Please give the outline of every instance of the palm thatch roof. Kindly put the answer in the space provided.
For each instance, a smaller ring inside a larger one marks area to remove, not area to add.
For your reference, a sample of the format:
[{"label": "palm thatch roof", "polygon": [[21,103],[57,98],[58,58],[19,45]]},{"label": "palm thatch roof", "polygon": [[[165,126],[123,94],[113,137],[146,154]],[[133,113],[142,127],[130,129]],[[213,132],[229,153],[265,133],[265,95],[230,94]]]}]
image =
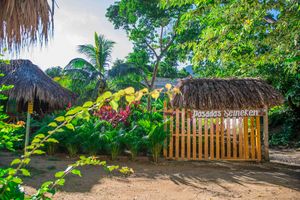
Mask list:
[{"label": "palm thatch roof", "polygon": [[261,79],[248,78],[240,79],[235,78],[225,79],[219,79],[215,78],[209,79],[194,79],[190,78],[188,79],[184,79],[179,82],[177,86],[180,89],[181,93],[176,95],[171,103],[173,107],[183,107],[192,109],[207,110],[213,110],[236,109],[238,110],[243,109],[255,109],[267,107],[272,107],[283,103],[283,96],[271,86]]},{"label": "palm thatch roof", "polygon": [[11,60],[9,64],[0,64],[0,72],[6,75],[0,78],[0,84],[11,85],[15,87],[9,90],[5,93],[11,100],[13,99],[19,102],[23,102],[24,104],[29,101],[37,101],[47,103],[50,109],[60,109],[66,107],[69,103],[73,103],[76,97],[73,93],[66,89],[62,87],[43,72],[38,66],[34,65],[31,61],[27,60]]},{"label": "palm thatch roof", "polygon": [[53,17],[55,0],[52,0],[52,10],[47,0],[1,0],[0,3],[0,53],[4,48],[8,48],[9,52],[14,50],[18,52],[21,48],[33,43],[37,43],[38,41],[42,44],[47,41],[53,29]]}]

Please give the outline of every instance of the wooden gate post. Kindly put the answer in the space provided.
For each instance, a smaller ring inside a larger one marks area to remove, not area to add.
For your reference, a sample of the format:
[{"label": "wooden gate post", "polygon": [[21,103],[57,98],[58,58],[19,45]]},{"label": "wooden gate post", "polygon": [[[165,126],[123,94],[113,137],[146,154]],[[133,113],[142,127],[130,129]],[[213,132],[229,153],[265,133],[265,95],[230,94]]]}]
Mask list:
[{"label": "wooden gate post", "polygon": [[263,118],[264,130],[263,128],[264,142],[264,159],[267,161],[269,161],[269,143],[268,139],[269,141],[268,126],[268,109],[266,106],[265,111]]}]

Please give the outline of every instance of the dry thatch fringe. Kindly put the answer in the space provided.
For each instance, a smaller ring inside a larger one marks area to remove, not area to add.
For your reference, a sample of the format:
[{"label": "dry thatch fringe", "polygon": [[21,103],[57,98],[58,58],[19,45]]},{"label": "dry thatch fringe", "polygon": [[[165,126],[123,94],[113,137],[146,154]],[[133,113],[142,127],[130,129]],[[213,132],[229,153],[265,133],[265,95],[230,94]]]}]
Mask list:
[{"label": "dry thatch fringe", "polygon": [[11,99],[15,99],[18,103],[22,102],[25,103],[28,101],[37,100],[45,102],[43,103],[48,103],[51,110],[60,109],[64,108],[70,103],[75,103],[76,95],[64,88],[54,81],[49,77],[39,68],[30,61],[28,60],[11,60],[9,64],[0,64],[0,72],[6,75],[0,78],[0,84],[10,85],[14,85],[14,88],[7,91],[4,93]]},{"label": "dry thatch fringe", "polygon": [[235,78],[225,79],[215,79],[184,79],[179,82],[177,86],[180,89],[181,93],[176,95],[171,103],[173,107],[181,107],[193,109],[206,110],[244,109],[255,109],[267,107],[272,107],[283,103],[283,96],[270,85],[260,79],[249,78],[239,79]]},{"label": "dry thatch fringe", "polygon": [[[54,3],[52,3],[52,12],[47,0],[1,0],[0,3],[0,52],[2,52],[4,48],[7,48],[10,53],[14,51],[18,53],[22,47],[23,48],[31,44],[35,44],[39,42],[42,45],[46,43],[53,32],[53,19]],[[53,2],[56,0],[52,0]]]}]

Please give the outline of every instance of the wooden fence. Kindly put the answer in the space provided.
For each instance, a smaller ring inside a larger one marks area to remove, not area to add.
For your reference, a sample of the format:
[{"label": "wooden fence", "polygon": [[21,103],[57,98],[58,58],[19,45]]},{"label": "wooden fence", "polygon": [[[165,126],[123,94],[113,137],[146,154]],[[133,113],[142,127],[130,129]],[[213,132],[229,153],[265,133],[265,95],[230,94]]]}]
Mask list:
[{"label": "wooden fence", "polygon": [[[168,121],[165,126],[165,130],[169,133],[166,141],[165,142],[164,155],[166,159],[185,160],[252,160],[261,161],[262,156],[261,133],[261,125],[264,120],[262,119],[262,115],[247,117],[223,117],[199,118],[193,117],[193,110],[179,109],[164,109],[164,119]],[[267,132],[267,126],[262,129]]]}]

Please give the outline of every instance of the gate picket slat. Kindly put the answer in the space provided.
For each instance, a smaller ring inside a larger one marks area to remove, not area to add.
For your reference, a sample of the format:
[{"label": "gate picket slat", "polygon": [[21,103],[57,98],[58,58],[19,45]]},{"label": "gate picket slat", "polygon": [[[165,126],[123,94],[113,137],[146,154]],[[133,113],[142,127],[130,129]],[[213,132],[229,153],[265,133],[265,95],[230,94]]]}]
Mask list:
[{"label": "gate picket slat", "polygon": [[244,158],[243,149],[243,142],[244,144],[243,137],[243,118],[240,117],[239,120],[239,157],[240,159]]},{"label": "gate picket slat", "polygon": [[202,139],[202,118],[199,118],[198,121],[198,132],[199,130],[198,137],[198,157],[201,161],[202,159],[203,154]]},{"label": "gate picket slat", "polygon": [[254,160],[255,158],[255,146],[254,131],[254,117],[250,117],[251,125],[251,136],[250,134],[251,142],[251,159]]},{"label": "gate picket slat", "polygon": [[192,139],[193,143],[193,160],[196,160],[197,156],[196,158],[196,119],[194,116],[192,120],[192,124],[193,128],[192,126],[193,132],[193,141]]},{"label": "gate picket slat", "polygon": [[[163,152],[164,157],[167,158],[167,136],[164,141],[164,145]],[[165,100],[163,106],[164,104],[164,111],[163,118],[164,122],[166,122],[167,118],[166,114],[165,116],[165,112],[167,109],[167,103]],[[167,123],[164,124],[164,131],[167,131]]]},{"label": "gate picket slat", "polygon": [[249,157],[249,153],[248,140],[248,117],[244,117],[244,159],[246,159],[246,161]]},{"label": "gate picket slat", "polygon": [[233,118],[232,128],[233,130],[233,158],[236,159],[237,159],[237,144],[236,129],[236,118]]},{"label": "gate picket slat", "polygon": [[230,118],[227,118],[226,127],[226,131],[227,135],[226,133],[227,139],[227,159],[231,158],[231,138],[230,123]]},{"label": "gate picket slat", "polygon": [[204,127],[205,125],[205,136],[204,141],[205,139],[204,143],[205,141],[204,147],[205,145],[204,150],[204,152],[205,156],[204,156],[207,161],[208,157],[208,120],[206,117],[204,121],[205,121]]},{"label": "gate picket slat", "polygon": [[221,121],[221,158],[224,159],[225,157],[225,144],[224,131],[225,127],[224,126],[224,119],[222,116]]},{"label": "gate picket slat", "polygon": [[184,159],[185,157],[185,110],[183,107],[181,115],[181,159]]},{"label": "gate picket slat", "polygon": [[190,160],[191,154],[191,144],[190,146],[191,140],[191,125],[190,114],[190,110],[188,110],[187,113],[187,159]]},{"label": "gate picket slat", "polygon": [[257,127],[256,141],[257,153],[257,157],[258,161],[261,161],[261,141],[260,130],[261,132],[260,127],[260,116],[256,116],[256,129]]},{"label": "gate picket slat", "polygon": [[213,118],[211,118],[210,121],[210,159],[213,160],[214,158],[214,127]]},{"label": "gate picket slat", "polygon": [[176,159],[179,159],[179,116],[180,118],[179,113],[179,109],[176,109],[176,135],[175,139],[176,137],[175,143],[176,141],[175,148],[175,155]]},{"label": "gate picket slat", "polygon": [[219,130],[220,132],[219,127],[219,118],[216,118],[216,159],[219,160],[220,158],[220,143],[219,138],[220,140],[219,135],[220,137]]},{"label": "gate picket slat", "polygon": [[169,157],[172,158],[173,158],[173,135],[174,129],[173,125],[174,127],[173,123],[174,123],[173,119],[173,115],[171,115],[170,118],[170,134],[169,149]]}]

